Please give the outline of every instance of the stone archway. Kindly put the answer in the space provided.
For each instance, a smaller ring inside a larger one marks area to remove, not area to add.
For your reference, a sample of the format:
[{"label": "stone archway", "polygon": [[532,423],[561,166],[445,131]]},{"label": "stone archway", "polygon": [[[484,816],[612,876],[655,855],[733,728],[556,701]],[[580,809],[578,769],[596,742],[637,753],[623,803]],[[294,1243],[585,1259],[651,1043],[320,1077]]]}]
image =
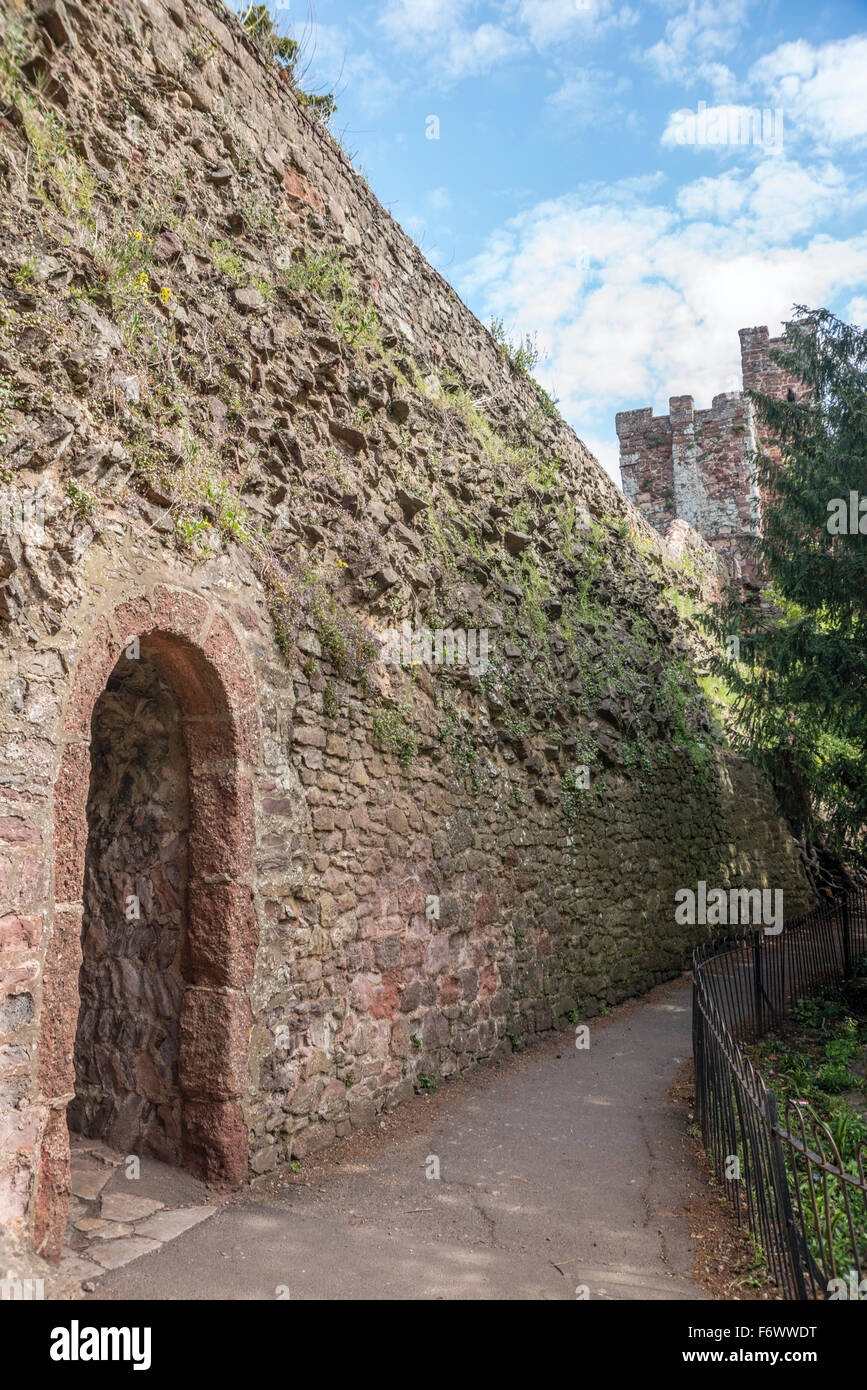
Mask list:
[{"label": "stone archway", "polygon": [[254,832],[251,768],[256,762],[258,730],[253,682],[234,634],[223,616],[198,596],[158,584],[149,595],[127,600],[101,619],[77,666],[64,721],[64,744],[55,792],[54,914],[44,966],[40,1037],[39,1085],[47,1116],[42,1138],[33,1220],[33,1242],[42,1255],[57,1259],[62,1247],[69,1196],[69,1137],[66,1107],[75,1094],[74,1050],[78,1022],[85,863],[88,839],[87,808],[91,771],[91,726],[94,709],[124,653],[139,650],[177,703],[187,763],[188,837],[184,979],[179,1011],[177,1079],[180,1096],[179,1158],[185,1167],[208,1182],[235,1187],[247,1176],[248,1148],[243,1106],[250,1084],[248,1055],[252,1018],[247,988],[252,979],[258,935],[251,884]]},{"label": "stone archway", "polygon": [[186,920],[188,895],[189,773],[179,702],[143,642],[133,643],[121,656],[95,706],[91,725],[91,763],[79,986],[81,1004],[75,1043],[75,1096],[67,1111],[70,1130],[88,1139],[102,1140],[119,1153],[144,1155],[181,1166],[183,1098],[179,1086],[180,1007],[189,980]]}]

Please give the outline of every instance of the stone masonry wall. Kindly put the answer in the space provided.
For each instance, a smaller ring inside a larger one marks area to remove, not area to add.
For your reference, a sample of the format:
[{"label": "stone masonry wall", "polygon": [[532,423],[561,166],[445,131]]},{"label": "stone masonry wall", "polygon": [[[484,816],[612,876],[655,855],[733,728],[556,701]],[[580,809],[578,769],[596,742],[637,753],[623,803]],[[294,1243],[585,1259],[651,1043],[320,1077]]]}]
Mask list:
[{"label": "stone masonry wall", "polygon": [[[739,331],[744,391],[755,391],[782,399],[790,394],[797,400],[804,389],[804,382],[770,359],[771,352],[786,350],[786,337],[770,338],[767,327],[743,328]],[[754,411],[749,409],[752,445],[778,457],[778,448],[774,441],[763,428],[757,418]]]},{"label": "stone masonry wall", "polygon": [[[720,750],[692,666],[692,639],[667,594],[701,595],[703,580],[669,554],[650,525],[383,210],[340,149],[223,8],[159,0],[52,4],[5,26],[0,153],[0,483],[12,517],[0,540],[0,1225],[56,1259],[63,1234],[68,1176],[67,1105],[90,1126],[130,1110],[117,1142],[165,1151],[212,1181],[233,1184],[317,1149],[413,1094],[680,971],[697,932],[674,924],[674,890],[695,883],[784,888],[788,916],[810,903],[793,844],[755,770]],[[412,630],[485,630],[492,646],[486,666],[385,663],[379,639],[404,623]],[[123,948],[102,984],[87,944]],[[142,900],[141,926],[131,931],[122,910],[130,891]],[[134,818],[123,821],[120,786],[134,787]],[[101,1051],[123,1039],[114,1071]],[[90,1026],[92,996],[108,1011]]]}]

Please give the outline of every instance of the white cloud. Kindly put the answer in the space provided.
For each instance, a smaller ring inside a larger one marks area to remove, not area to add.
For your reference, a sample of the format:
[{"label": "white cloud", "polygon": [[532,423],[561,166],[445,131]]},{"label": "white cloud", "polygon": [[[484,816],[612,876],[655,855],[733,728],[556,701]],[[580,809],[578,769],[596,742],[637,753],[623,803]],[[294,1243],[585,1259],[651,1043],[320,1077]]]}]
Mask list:
[{"label": "white cloud", "polygon": [[385,36],[398,49],[415,54],[431,73],[449,82],[486,73],[499,65],[527,55],[532,49],[543,52],[571,38],[598,39],[614,29],[626,30],[639,22],[639,10],[612,0],[499,0],[490,7],[491,19],[477,24],[474,19],[479,6],[472,0],[388,0],[378,22]]},{"label": "white cloud", "polygon": [[623,107],[619,98],[632,87],[631,80],[624,75],[618,77],[614,72],[587,66],[565,80],[559,89],[548,98],[548,105],[559,115],[567,116],[571,121],[584,126],[604,125],[623,118]]},{"label": "white cloud", "polygon": [[483,24],[474,30],[455,31],[450,35],[441,59],[442,68],[446,77],[453,80],[482,74],[499,64],[517,57],[525,50],[521,40],[497,25]]},{"label": "white cloud", "polygon": [[748,234],[783,243],[833,219],[843,200],[851,211],[867,204],[867,190],[851,188],[842,169],[829,163],[813,166],[801,165],[788,159],[762,161],[746,173],[739,168],[716,178],[703,178],[687,185],[677,194],[677,206],[688,218],[721,221]]},{"label": "white cloud", "polygon": [[[805,214],[811,187],[826,207],[846,193],[837,170],[791,170],[791,178],[801,181],[793,212],[781,208],[781,195],[755,171],[730,171],[718,180],[702,179],[682,190],[676,208],[617,185],[550,200],[511,220],[491,237],[484,251],[457,274],[459,288],[483,316],[502,315],[514,337],[536,331],[547,359],[537,373],[544,386],[559,393],[562,410],[581,436],[612,441],[614,411],[652,404],[657,412],[667,412],[670,394],[692,393],[701,407],[730,385],[739,364],[738,328],[763,322],[777,333],[795,303],[832,306],[862,286],[867,274],[867,235],[840,240],[818,232],[803,246],[787,244],[790,225]],[[731,226],[689,219],[716,212],[724,204],[738,214]],[[775,231],[775,207],[784,224]]]},{"label": "white cloud", "polygon": [[470,22],[474,6],[467,0],[389,0],[378,22],[388,39],[398,48],[415,54],[426,63],[432,73],[449,82],[483,74],[500,63],[511,60],[526,50],[524,41],[499,24],[483,23],[474,28]]},{"label": "white cloud", "polygon": [[625,4],[619,6],[612,0],[511,0],[510,9],[518,23],[526,29],[530,43],[537,49],[544,49],[574,35],[584,38],[596,38],[614,28],[629,28],[639,21],[638,11]]},{"label": "white cloud", "polygon": [[364,114],[376,115],[393,106],[409,84],[407,77],[394,78],[369,50],[350,50],[350,39],[345,29],[339,26],[314,23],[307,26],[300,32],[301,44],[299,69],[301,84],[307,90],[336,92],[339,106],[341,92],[351,87],[353,101]]},{"label": "white cloud", "polygon": [[731,88],[734,82],[731,72],[719,59],[735,51],[747,16],[749,0],[688,0],[686,7],[667,21],[664,37],[646,51],[644,56],[661,80],[690,87],[700,82],[709,84],[715,95]]},{"label": "white cloud", "polygon": [[768,99],[783,107],[788,121],[795,124],[800,134],[828,144],[851,143],[859,147],[867,144],[867,101],[864,88],[867,75],[867,35],[856,35],[849,38],[815,47],[803,40],[787,43],[757,61],[749,72],[750,81],[756,87],[765,86],[769,94]]},{"label": "white cloud", "polygon": [[387,0],[385,10],[378,21],[389,39],[400,46],[411,46],[420,40],[427,41],[458,27],[469,8],[466,0]]},{"label": "white cloud", "polygon": [[867,330],[867,296],[859,295],[852,298],[846,307],[844,316],[847,321],[855,324],[863,330]]}]

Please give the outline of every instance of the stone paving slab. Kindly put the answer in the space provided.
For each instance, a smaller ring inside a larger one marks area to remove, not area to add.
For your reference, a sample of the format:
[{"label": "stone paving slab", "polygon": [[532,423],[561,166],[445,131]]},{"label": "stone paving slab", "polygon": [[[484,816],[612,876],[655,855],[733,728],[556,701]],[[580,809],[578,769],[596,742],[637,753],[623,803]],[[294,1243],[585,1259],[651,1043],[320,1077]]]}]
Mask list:
[{"label": "stone paving slab", "polygon": [[92,1169],[79,1166],[73,1168],[70,1186],[72,1194],[86,1201],[91,1201],[98,1197],[106,1183],[111,1176],[111,1171],[107,1169]]},{"label": "stone paving slab", "polygon": [[108,1220],[100,1224],[99,1228],[90,1233],[90,1240],[114,1240],[123,1237],[136,1235],[136,1228],[130,1223],[113,1220]]},{"label": "stone paving slab", "polygon": [[61,1258],[60,1267],[63,1272],[80,1281],[88,1281],[100,1276],[105,1272],[101,1266],[83,1256],[65,1250]]},{"label": "stone paving slab", "polygon": [[147,1218],[163,1208],[163,1203],[152,1199],[121,1193],[104,1193],[101,1198],[100,1207],[101,1216],[109,1221],[134,1222]]},{"label": "stone paving slab", "polygon": [[207,1188],[191,1176],[147,1158],[138,1163],[139,1179],[129,1177],[123,1155],[114,1152],[101,1143],[74,1135],[71,1146],[71,1184],[77,1196],[72,1197],[62,1267],[67,1274],[89,1284],[106,1273],[150,1253],[214,1213],[216,1206],[188,1202],[173,1208],[155,1196],[143,1193],[142,1186],[150,1193],[157,1189],[170,1201],[182,1195],[188,1198],[207,1194]]},{"label": "stone paving slab", "polygon": [[193,1226],[213,1215],[219,1209],[214,1206],[199,1206],[159,1212],[136,1226],[136,1233],[163,1242],[175,1239]]},{"label": "stone paving slab", "polygon": [[110,1241],[99,1247],[92,1247],[91,1252],[94,1260],[105,1269],[115,1269],[160,1248],[160,1242],[137,1236],[131,1236]]}]

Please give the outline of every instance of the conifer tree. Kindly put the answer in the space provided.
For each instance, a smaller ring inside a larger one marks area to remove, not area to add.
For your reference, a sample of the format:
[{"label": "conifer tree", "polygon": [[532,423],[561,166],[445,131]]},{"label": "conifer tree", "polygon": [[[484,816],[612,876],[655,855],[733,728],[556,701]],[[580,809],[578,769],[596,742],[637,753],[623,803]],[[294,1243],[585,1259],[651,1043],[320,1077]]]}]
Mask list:
[{"label": "conifer tree", "polygon": [[[749,391],[764,439],[772,436],[778,447],[759,448],[754,458],[755,475],[762,499],[760,533],[755,542],[759,569],[767,585],[761,605],[732,592],[707,623],[718,642],[715,669],[734,693],[734,741],[767,771],[796,833],[818,849],[843,862],[867,864],[864,836],[867,806],[867,333],[826,311],[796,307],[786,330],[786,349],[771,355],[782,368],[800,378],[805,388],[783,400]],[[724,655],[733,635],[739,637],[739,661]]]}]

